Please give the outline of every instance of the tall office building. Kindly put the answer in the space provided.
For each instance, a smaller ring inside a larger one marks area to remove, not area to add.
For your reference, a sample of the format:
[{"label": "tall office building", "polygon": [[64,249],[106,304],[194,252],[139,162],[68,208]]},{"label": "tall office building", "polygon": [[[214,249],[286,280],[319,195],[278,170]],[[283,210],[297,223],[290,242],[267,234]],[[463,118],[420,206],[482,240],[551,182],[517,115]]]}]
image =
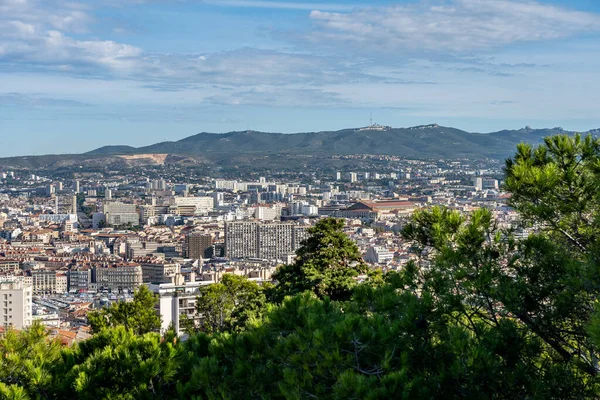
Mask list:
[{"label": "tall office building", "polygon": [[14,329],[21,330],[32,324],[32,287],[26,284],[21,280],[0,282],[0,325],[4,328],[13,327]]},{"label": "tall office building", "polygon": [[353,183],[357,182],[357,173],[351,172],[350,173],[350,182]]},{"label": "tall office building", "polygon": [[336,174],[336,180],[339,181],[342,179],[342,173],[339,171],[337,171]]},{"label": "tall office building", "polygon": [[74,184],[74,189],[75,193],[79,193],[80,191],[80,181],[76,180]]},{"label": "tall office building", "polygon": [[105,191],[105,199],[107,200],[111,200],[112,198],[112,190],[107,188]]},{"label": "tall office building", "polygon": [[185,252],[187,258],[196,259],[208,258],[212,256],[213,237],[209,234],[196,233],[192,233],[186,236],[185,245]]}]

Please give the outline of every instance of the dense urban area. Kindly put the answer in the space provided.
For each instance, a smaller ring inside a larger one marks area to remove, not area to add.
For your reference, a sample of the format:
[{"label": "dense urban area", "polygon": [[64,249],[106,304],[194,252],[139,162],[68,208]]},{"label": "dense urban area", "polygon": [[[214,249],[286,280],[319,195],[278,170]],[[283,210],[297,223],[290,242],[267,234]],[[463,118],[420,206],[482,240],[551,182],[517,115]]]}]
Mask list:
[{"label": "dense urban area", "polygon": [[1,173],[0,200],[0,265],[2,292],[13,295],[12,307],[0,308],[0,325],[23,329],[36,320],[55,329],[54,333],[69,342],[88,337],[87,312],[119,300],[128,300],[139,285],[146,285],[161,298],[158,309],[164,330],[172,323],[181,333],[180,315],[198,319],[194,305],[202,287],[220,281],[224,274],[241,275],[258,282],[268,282],[278,265],[292,262],[308,228],[324,217],[344,218],[346,232],[358,246],[365,262],[381,271],[398,270],[412,257],[410,247],[398,234],[414,210],[439,204],[465,213],[481,207],[490,209],[500,225],[512,226],[517,216],[505,203],[506,197],[500,189],[502,172],[498,161],[479,162],[440,160],[436,162],[382,157],[376,170],[336,171],[332,176],[307,177],[303,173],[258,177],[255,182],[199,176],[191,178],[181,167],[142,167],[128,173],[75,171],[70,179],[28,170],[6,170]]}]

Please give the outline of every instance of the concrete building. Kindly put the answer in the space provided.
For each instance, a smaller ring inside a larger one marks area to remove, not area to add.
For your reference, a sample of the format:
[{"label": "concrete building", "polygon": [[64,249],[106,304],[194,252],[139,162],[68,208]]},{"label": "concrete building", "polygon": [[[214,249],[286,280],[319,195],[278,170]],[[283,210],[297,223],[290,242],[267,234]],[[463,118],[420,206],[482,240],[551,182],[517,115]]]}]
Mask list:
[{"label": "concrete building", "polygon": [[280,208],[268,207],[257,207],[255,213],[255,218],[262,221],[271,221],[279,218],[281,213],[281,209]]},{"label": "concrete building", "polygon": [[200,288],[213,282],[196,282],[195,279],[188,282],[184,282],[183,277],[178,274],[172,283],[154,284],[148,286],[151,290],[159,296],[158,311],[161,317],[161,333],[164,333],[172,324],[174,328],[180,335],[184,333],[183,328],[180,323],[181,317],[184,316],[189,319],[193,319],[197,325],[200,321],[200,317],[196,312],[196,303],[200,294]]},{"label": "concrete building", "polygon": [[177,214],[182,215],[190,214],[190,212],[184,212],[183,210],[190,207],[191,215],[204,215],[213,210],[214,202],[214,197],[208,197],[204,196],[202,197],[174,197],[174,204],[177,208]]},{"label": "concrete building", "polygon": [[496,190],[500,187],[499,186],[498,180],[491,178],[484,178],[482,181],[482,189],[492,189]]},{"label": "concrete building", "polygon": [[143,276],[142,267],[138,264],[130,264],[126,265],[120,265],[105,267],[95,267],[94,269],[93,280],[96,284],[99,290],[109,290],[112,292],[120,292],[124,290],[133,291],[141,285],[143,281]]},{"label": "concrete building", "polygon": [[27,285],[21,280],[8,281],[0,282],[0,325],[5,329],[12,327],[17,330],[21,330],[28,327],[32,324],[32,287]]},{"label": "concrete building", "polygon": [[105,222],[109,225],[122,225],[130,223],[133,225],[139,225],[139,221],[140,217],[136,209],[136,204],[127,204],[119,202],[111,202],[103,205],[103,209],[102,214],[104,214]]},{"label": "concrete building", "polygon": [[56,189],[54,185],[52,184],[47,186],[46,186],[45,190],[45,194],[48,198],[56,193]]},{"label": "concrete building", "polygon": [[14,260],[2,259],[4,260],[0,260],[0,273],[3,274],[16,274],[20,269],[20,265],[19,261],[15,260]]},{"label": "concrete building", "polygon": [[212,255],[213,237],[209,234],[196,233],[192,233],[187,235],[185,239],[185,257],[193,259],[197,259],[210,258]]},{"label": "concrete building", "polygon": [[350,182],[353,183],[357,182],[357,173],[352,172],[351,171],[349,175],[350,177]]},{"label": "concrete building", "polygon": [[68,284],[68,280],[66,275],[55,272],[57,271],[45,270],[35,270],[31,272],[32,283],[33,289],[33,293],[37,295],[43,295],[62,294],[67,292]]},{"label": "concrete building", "polygon": [[69,292],[88,292],[91,282],[92,272],[89,268],[73,268],[68,271],[67,276],[67,283]]},{"label": "concrete building", "polygon": [[240,221],[238,222],[230,222],[225,224],[225,252],[227,257],[232,258],[258,258],[258,223],[253,221]]},{"label": "concrete building", "polygon": [[142,277],[143,283],[167,283],[171,282],[175,275],[180,272],[180,268],[179,264],[175,263],[159,262],[150,262],[141,264],[142,272]]},{"label": "concrete building", "polygon": [[291,223],[262,223],[255,221],[227,222],[225,229],[225,238],[226,256],[230,258],[253,258],[284,261],[288,259],[288,255],[292,255],[299,248],[301,241],[307,237],[307,227],[298,225]]},{"label": "concrete building", "polygon": [[394,252],[388,250],[382,247],[374,246],[368,248],[366,253],[364,257],[364,260],[369,263],[377,264],[381,264],[386,263],[393,260],[394,256]]}]

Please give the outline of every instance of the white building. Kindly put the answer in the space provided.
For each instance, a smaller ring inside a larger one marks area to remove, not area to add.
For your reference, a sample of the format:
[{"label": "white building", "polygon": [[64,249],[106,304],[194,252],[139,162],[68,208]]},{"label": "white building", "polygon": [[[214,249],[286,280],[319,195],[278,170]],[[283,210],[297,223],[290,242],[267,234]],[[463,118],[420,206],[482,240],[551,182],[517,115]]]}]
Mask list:
[{"label": "white building", "polygon": [[0,325],[6,329],[11,326],[18,330],[24,329],[32,324],[32,287],[27,285],[21,280],[0,282]]},{"label": "white building", "polygon": [[34,270],[31,274],[33,289],[34,294],[61,294],[67,292],[68,284],[68,279],[66,274],[59,274],[54,271],[46,270]]},{"label": "white building", "polygon": [[213,208],[214,204],[214,197],[174,197],[174,203],[178,208],[189,207],[195,207],[194,214],[203,215],[214,209]]},{"label": "white building", "polygon": [[394,252],[393,252],[381,247],[375,246],[373,247],[369,247],[364,257],[364,260],[369,263],[377,264],[381,264],[386,263],[393,260],[394,256]]},{"label": "white building", "polygon": [[[199,281],[184,282],[182,275],[177,275],[172,283],[153,284],[149,285],[150,289],[159,296],[158,311],[161,317],[161,333],[164,333],[172,323],[176,331],[180,334],[184,333],[180,323],[181,316],[185,316],[190,319],[194,319],[196,323],[199,323],[196,311],[196,304],[200,291],[200,287],[214,283],[210,281],[203,282]],[[194,274],[191,275],[195,279]]]},{"label": "white building", "polygon": [[67,222],[75,223],[79,220],[78,219],[76,214],[40,214],[39,217],[40,222],[62,223]]}]

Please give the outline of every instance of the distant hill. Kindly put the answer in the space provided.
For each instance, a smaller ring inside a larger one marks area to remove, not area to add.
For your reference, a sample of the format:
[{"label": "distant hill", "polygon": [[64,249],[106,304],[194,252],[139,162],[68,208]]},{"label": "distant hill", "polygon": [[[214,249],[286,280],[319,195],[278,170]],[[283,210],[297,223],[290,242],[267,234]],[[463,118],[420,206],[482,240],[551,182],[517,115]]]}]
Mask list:
[{"label": "distant hill", "polygon": [[538,143],[546,136],[562,133],[574,134],[561,128],[543,129],[533,129],[528,127],[518,130],[506,130],[489,133],[472,133],[454,128],[432,124],[405,128],[394,128],[375,125],[371,127],[348,129],[333,131],[288,134],[251,131],[242,131],[219,134],[203,132],[174,142],[164,142],[137,148],[126,146],[106,146],[85,154],[92,155],[102,155],[163,153],[193,156],[205,156],[211,153],[237,153],[258,154],[281,153],[315,155],[378,154],[425,158],[478,157],[503,158],[514,153],[515,145],[521,142]]},{"label": "distant hill", "polygon": [[[168,141],[138,148],[124,145],[105,146],[83,154],[16,157],[0,159],[0,165],[33,168],[55,168],[71,166],[96,167],[107,165],[117,167],[146,164],[151,165],[156,163],[153,155],[170,155],[160,162],[192,165],[217,162],[222,165],[237,163],[249,165],[260,158],[263,165],[270,162],[263,157],[281,162],[288,154],[290,162],[296,156],[329,157],[339,155],[362,154],[374,154],[426,159],[453,158],[491,158],[502,159],[513,155],[517,144],[521,142],[536,144],[541,142],[544,137],[557,134],[575,134],[562,128],[536,129],[528,127],[517,130],[505,130],[488,133],[473,133],[454,128],[432,124],[405,128],[395,128],[376,125],[362,128],[345,129],[337,131],[311,132],[291,134],[243,131],[218,134],[204,132],[176,141]],[[144,157],[130,158],[118,157],[118,156],[148,155]],[[600,134],[600,128],[583,133]]]}]

